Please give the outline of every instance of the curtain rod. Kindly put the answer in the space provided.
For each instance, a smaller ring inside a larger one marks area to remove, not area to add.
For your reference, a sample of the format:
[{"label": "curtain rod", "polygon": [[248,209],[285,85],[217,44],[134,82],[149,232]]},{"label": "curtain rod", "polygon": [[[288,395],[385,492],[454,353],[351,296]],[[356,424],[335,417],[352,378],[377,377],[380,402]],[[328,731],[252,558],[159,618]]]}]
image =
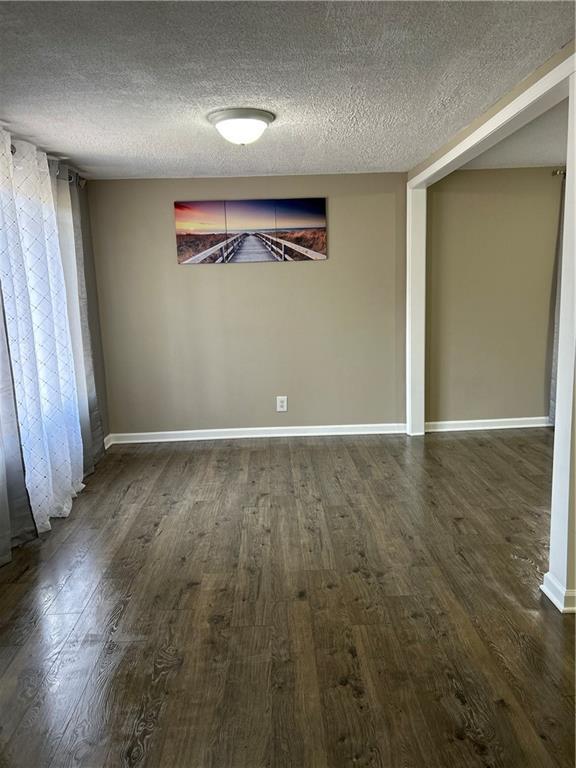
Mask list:
[{"label": "curtain rod", "polygon": [[[80,183],[85,183],[85,179],[77,169],[70,165],[66,163],[58,157],[50,155],[46,152],[47,159],[68,165],[69,171],[69,176],[68,180],[71,184],[74,180],[74,174],[78,176]],[[16,149],[15,145],[11,143],[10,146],[10,150],[13,157],[16,153]],[[58,176],[58,170],[57,173]]]}]

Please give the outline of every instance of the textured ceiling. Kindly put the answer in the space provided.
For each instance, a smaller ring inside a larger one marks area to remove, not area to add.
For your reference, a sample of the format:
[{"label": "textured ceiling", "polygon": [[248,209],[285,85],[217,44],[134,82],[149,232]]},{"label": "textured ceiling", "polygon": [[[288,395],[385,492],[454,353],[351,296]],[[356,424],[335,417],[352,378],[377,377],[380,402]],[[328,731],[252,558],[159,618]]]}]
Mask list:
[{"label": "textured ceiling", "polygon": [[568,128],[568,101],[566,100],[542,115],[467,164],[464,168],[501,168],[564,165],[566,161]]},{"label": "textured ceiling", "polygon": [[[9,130],[71,160],[93,178],[136,177],[217,176],[388,171],[410,169],[562,47],[574,34],[574,4],[568,2],[273,2],[1,2],[0,7],[0,116]],[[204,118],[211,109],[229,106],[256,106],[274,111],[279,117],[257,144],[240,148],[224,142]]]}]

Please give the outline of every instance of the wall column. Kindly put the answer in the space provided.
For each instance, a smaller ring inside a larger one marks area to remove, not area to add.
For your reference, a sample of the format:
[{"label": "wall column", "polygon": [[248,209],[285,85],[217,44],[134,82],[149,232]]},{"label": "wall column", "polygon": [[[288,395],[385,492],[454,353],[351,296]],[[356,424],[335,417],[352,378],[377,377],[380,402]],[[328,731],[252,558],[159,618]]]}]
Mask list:
[{"label": "wall column", "polygon": [[576,316],[576,256],[575,245],[576,173],[574,139],[576,132],[576,73],[569,77],[569,112],[565,210],[561,265],[560,317],[558,344],[558,363],[552,489],[549,569],[544,578],[541,590],[562,612],[576,612],[576,569],[575,547],[576,525],[575,465],[576,459],[575,412]]},{"label": "wall column", "polygon": [[406,432],[410,435],[423,435],[425,431],[425,350],[426,328],[425,324],[426,292],[426,243],[427,221],[426,207],[427,189],[415,189],[408,186],[407,191],[407,296],[406,361]]}]

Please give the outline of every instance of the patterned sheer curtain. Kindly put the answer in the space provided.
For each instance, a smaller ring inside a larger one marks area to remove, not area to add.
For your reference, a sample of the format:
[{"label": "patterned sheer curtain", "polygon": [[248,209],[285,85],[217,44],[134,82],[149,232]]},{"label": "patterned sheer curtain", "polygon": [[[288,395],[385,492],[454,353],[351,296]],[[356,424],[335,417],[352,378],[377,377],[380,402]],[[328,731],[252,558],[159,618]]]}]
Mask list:
[{"label": "patterned sheer curtain", "polygon": [[88,420],[86,366],[80,363],[87,353],[81,327],[78,266],[75,243],[74,223],[70,223],[71,207],[57,215],[57,202],[60,195],[54,169],[51,176],[47,155],[29,143],[14,140],[4,131],[0,131],[0,278],[9,354],[26,487],[37,532],[50,530],[50,518],[68,516],[73,498],[83,487],[84,453],[88,454],[87,468],[91,468],[92,446],[86,430],[84,447],[81,424],[81,410]]},{"label": "patterned sheer curtain", "polygon": [[25,485],[19,430],[17,421],[15,400],[2,302],[0,295],[0,566],[11,560],[11,548],[36,536],[36,530]]},{"label": "patterned sheer curtain", "polygon": [[50,160],[49,167],[57,218],[61,255],[66,287],[69,319],[82,438],[84,449],[84,473],[88,474],[94,469],[94,465],[104,452],[104,437],[99,405],[96,391],[90,322],[85,273],[85,259],[83,239],[83,228],[79,192],[82,180],[76,172],[66,164]]}]

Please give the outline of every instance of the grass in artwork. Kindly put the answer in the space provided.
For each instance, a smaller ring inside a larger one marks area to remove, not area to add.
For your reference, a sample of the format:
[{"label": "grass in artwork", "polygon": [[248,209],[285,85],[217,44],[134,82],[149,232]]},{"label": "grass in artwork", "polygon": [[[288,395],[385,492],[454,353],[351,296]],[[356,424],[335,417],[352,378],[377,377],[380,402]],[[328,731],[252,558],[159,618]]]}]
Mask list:
[{"label": "grass in artwork", "polygon": [[321,254],[327,254],[327,240],[325,228],[313,228],[302,230],[280,230],[275,233],[277,238],[290,242]]},{"label": "grass in artwork", "polygon": [[[226,239],[226,232],[222,233],[196,234],[185,234],[177,236],[177,240],[178,264],[187,263],[191,259],[218,244],[222,244]],[[213,263],[218,259],[217,252],[214,252],[201,261],[205,263]]]}]

